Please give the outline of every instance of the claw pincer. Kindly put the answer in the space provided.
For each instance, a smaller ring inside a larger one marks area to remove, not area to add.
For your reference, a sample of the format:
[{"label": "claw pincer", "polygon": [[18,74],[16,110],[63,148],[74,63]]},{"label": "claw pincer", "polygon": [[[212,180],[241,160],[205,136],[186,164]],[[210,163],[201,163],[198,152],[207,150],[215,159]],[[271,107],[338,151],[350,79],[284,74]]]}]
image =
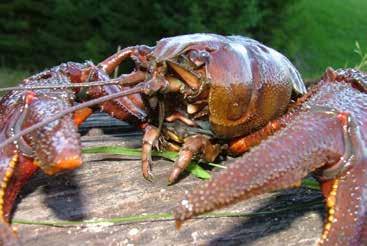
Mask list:
[{"label": "claw pincer", "polygon": [[[7,245],[18,244],[9,226],[13,206],[16,198],[21,189],[29,179],[39,168],[48,175],[52,175],[58,172],[77,168],[82,164],[80,138],[77,128],[96,108],[83,108],[72,114],[67,114],[31,132],[0,148],[0,245]],[[89,87],[84,91],[80,89],[67,89],[63,87],[75,83],[94,81],[106,81],[110,79],[106,72],[114,69],[116,61],[107,60],[96,66],[88,62],[84,64],[70,62],[50,69],[25,79],[21,86],[29,88],[25,90],[17,90],[11,91],[0,100],[0,144],[20,132],[72,107],[75,103],[116,93],[125,90],[116,85],[105,85]],[[139,94],[131,94],[126,97],[118,98],[98,104],[96,107],[119,119],[128,121],[143,121],[145,114]],[[132,81],[142,79],[138,74],[126,78]],[[32,90],[32,87],[46,87]]]},{"label": "claw pincer", "polygon": [[[51,175],[59,171],[67,169],[73,169],[81,165],[81,154],[79,137],[76,126],[71,115],[68,115],[44,127],[40,128],[10,144],[0,150],[0,218],[3,223],[8,223],[11,217],[11,210],[17,195],[23,186],[39,167],[46,173]],[[42,120],[70,106],[73,100],[73,95],[70,91],[64,90],[54,90],[41,93],[25,91],[21,92],[13,92],[4,97],[0,102],[1,108],[0,125],[3,126],[0,133],[0,140],[1,142],[15,134],[21,130]],[[59,81],[57,77],[51,76],[46,79],[42,79],[36,82],[49,84]]]},{"label": "claw pincer", "polygon": [[[262,141],[259,145],[237,160],[224,171],[220,173],[212,180],[199,189],[187,194],[181,201],[174,211],[177,228],[181,225],[184,221],[196,215],[229,205],[234,203],[267,192],[297,186],[308,173],[313,172],[321,184],[321,189],[326,199],[328,213],[320,245],[366,245],[367,241],[367,121],[367,95],[365,90],[367,83],[366,74],[353,70],[347,70],[327,71],[323,79],[303,97],[299,99],[288,113],[273,123],[280,126],[273,135]],[[260,134],[255,135],[265,137],[264,131],[260,130]]]}]

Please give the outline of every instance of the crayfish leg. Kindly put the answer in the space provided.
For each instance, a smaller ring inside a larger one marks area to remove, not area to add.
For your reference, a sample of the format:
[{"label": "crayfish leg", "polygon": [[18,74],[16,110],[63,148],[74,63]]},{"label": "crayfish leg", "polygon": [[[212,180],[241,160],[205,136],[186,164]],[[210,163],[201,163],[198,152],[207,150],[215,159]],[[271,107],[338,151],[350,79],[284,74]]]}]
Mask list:
[{"label": "crayfish leg", "polygon": [[160,133],[159,129],[151,125],[148,125],[144,127],[144,133],[142,147],[142,159],[141,157],[142,163],[142,169],[143,177],[148,180],[151,181],[153,178],[152,171],[151,173],[152,167],[152,163],[151,154],[153,146],[157,141],[159,137]]},{"label": "crayfish leg", "polygon": [[203,159],[208,162],[212,162],[216,159],[220,152],[220,146],[217,144],[212,144],[207,136],[203,135],[194,135],[186,138],[184,143],[179,153],[179,155],[175,162],[174,167],[170,175],[168,180],[169,184],[174,183],[182,172],[187,168],[196,154],[202,154]]},{"label": "crayfish leg", "polygon": [[133,53],[136,48],[134,47],[128,47],[126,48],[121,50],[117,52],[111,56],[105,59],[104,61],[100,62],[98,66],[102,68],[107,74],[111,74],[115,69],[118,66],[125,60],[128,58],[130,58],[132,53]]},{"label": "crayfish leg", "polygon": [[286,125],[283,118],[279,118],[281,119],[274,120],[269,122],[266,126],[255,132],[249,135],[241,137],[238,137],[233,140],[229,143],[229,147],[228,150],[231,155],[239,155],[244,153],[249,150],[253,147],[257,145],[262,141],[272,135],[277,131]]},{"label": "crayfish leg", "polygon": [[102,68],[107,74],[111,74],[115,69],[117,67],[125,60],[129,58],[133,58],[137,63],[147,63],[147,59],[149,55],[153,50],[153,48],[145,45],[138,45],[140,46],[135,46],[127,47],[123,49],[116,52],[116,53],[102,61],[98,66]]}]

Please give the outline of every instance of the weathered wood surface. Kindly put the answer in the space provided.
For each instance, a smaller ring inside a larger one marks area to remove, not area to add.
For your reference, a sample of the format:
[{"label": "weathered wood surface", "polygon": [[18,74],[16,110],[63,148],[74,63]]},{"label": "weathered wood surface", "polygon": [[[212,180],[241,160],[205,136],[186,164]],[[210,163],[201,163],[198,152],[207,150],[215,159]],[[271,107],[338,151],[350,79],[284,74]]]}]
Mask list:
[{"label": "weathered wood surface", "polygon": [[[150,183],[142,178],[139,160],[117,156],[93,155],[85,155],[83,167],[73,172],[65,173],[50,177],[40,173],[31,180],[23,191],[14,215],[14,221],[19,219],[36,221],[55,220],[81,220],[118,217],[136,215],[170,212],[185,191],[197,188],[204,182],[190,175],[173,186],[167,186],[167,179],[172,163],[164,160],[156,161],[154,167],[154,181]],[[91,225],[65,228],[20,224],[16,225],[20,239],[26,245],[180,245],[291,245],[314,245],[322,233],[323,210],[311,207],[300,210],[248,218],[232,218],[228,217],[192,220],[185,224],[181,230],[176,231],[172,220],[114,225]],[[83,146],[107,146],[114,145],[134,147],[140,146],[141,135],[130,128],[98,115],[93,117],[82,131],[86,131],[97,124],[102,125],[102,130],[92,130],[89,135],[82,136]],[[300,205],[317,197],[321,198],[319,192],[306,189],[298,189],[263,195],[221,211],[251,212],[268,211],[293,205]],[[100,135],[101,131],[109,133]]]}]

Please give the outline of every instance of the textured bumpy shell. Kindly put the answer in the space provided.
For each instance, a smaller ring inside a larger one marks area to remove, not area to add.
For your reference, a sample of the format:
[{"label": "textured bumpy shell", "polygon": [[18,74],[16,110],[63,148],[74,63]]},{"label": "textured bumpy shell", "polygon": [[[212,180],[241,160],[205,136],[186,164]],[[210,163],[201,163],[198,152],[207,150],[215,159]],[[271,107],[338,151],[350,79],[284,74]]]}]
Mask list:
[{"label": "textured bumpy shell", "polygon": [[[332,164],[338,161],[346,152],[347,145],[352,144],[352,154],[348,168],[331,180],[333,182],[332,189],[325,193],[328,212],[324,233],[321,241],[322,245],[366,245],[367,241],[367,129],[367,94],[358,90],[355,81],[359,74],[346,75],[353,78],[348,83],[342,81],[321,82],[305,96],[298,101],[302,103],[297,113],[291,111],[283,117],[286,123],[285,127],[279,131],[233,163],[225,170],[198,189],[186,195],[175,210],[175,217],[179,225],[182,221],[195,215],[210,211],[262,193],[293,186],[310,172],[327,164]],[[342,122],[337,117],[341,114],[348,115],[354,125],[348,131],[351,143],[344,139]],[[363,85],[367,85],[367,77],[365,77]]]},{"label": "textured bumpy shell", "polygon": [[[10,144],[0,150],[0,181],[2,185],[2,195],[0,198],[0,202],[2,206],[0,210],[1,219],[7,220],[15,199],[18,193],[29,177],[37,170],[38,165],[46,172],[57,169],[57,164],[61,161],[67,160],[73,157],[80,157],[81,154],[80,147],[79,135],[71,115],[67,115],[62,118],[42,127],[23,137],[23,140],[19,140],[17,145]],[[14,91],[10,92],[0,100],[0,143],[11,136],[12,132],[16,131],[17,126],[19,123],[21,128],[26,127],[43,120],[71,106],[72,101],[74,98],[72,93],[67,90],[58,89],[56,90],[44,90],[31,93],[28,91]],[[69,83],[64,77],[50,73],[49,77],[45,76],[36,80],[25,81],[22,85],[59,85]],[[24,144],[33,150],[32,157],[27,156],[30,153],[23,153]],[[32,159],[36,157],[36,162]]]},{"label": "textured bumpy shell", "polygon": [[209,106],[211,126],[218,137],[230,138],[236,136],[243,135],[265,125],[268,121],[277,117],[284,113],[291,96],[292,90],[300,94],[304,94],[306,89],[298,72],[288,59],[276,51],[254,40],[238,36],[231,36],[227,37],[211,34],[195,34],[163,39],[158,42],[153,54],[157,61],[173,60],[179,55],[190,50],[207,50],[211,56],[207,68],[207,77],[210,81]]}]

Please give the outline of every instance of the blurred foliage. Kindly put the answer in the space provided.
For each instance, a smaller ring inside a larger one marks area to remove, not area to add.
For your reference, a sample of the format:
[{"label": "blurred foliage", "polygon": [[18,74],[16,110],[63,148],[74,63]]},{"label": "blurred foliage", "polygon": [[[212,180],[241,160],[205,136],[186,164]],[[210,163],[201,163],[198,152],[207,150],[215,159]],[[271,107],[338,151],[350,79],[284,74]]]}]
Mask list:
[{"label": "blurred foliage", "polygon": [[17,0],[9,1],[3,0],[0,4],[0,66],[25,69],[29,70],[47,67],[69,60],[79,61],[88,59],[99,61],[115,51],[118,45],[124,47],[129,45],[142,44],[154,45],[155,42],[163,37],[196,32],[212,32],[222,34],[240,34],[257,38],[267,42],[271,41],[272,33],[268,26],[275,26],[282,23],[283,16],[282,11],[295,0],[270,0],[266,1],[256,0],[239,1],[229,0],[198,1],[190,0],[184,0],[176,2],[165,0],[160,1],[144,0],[112,0],[108,1],[88,0]]},{"label": "blurred foliage", "polygon": [[295,4],[290,6],[284,11],[286,19],[273,32],[272,45],[279,50],[287,55],[301,71],[304,77],[319,77],[324,72],[326,67],[331,66],[335,68],[346,67],[353,67],[361,63],[361,56],[352,51],[355,47],[355,43],[357,40],[362,47],[367,47],[367,20],[366,16],[367,8],[367,0],[324,0],[318,1],[300,0]]},{"label": "blurred foliage", "polygon": [[335,67],[358,66],[363,58],[360,53],[353,52],[357,40],[361,47],[367,47],[367,19],[365,15],[367,8],[367,0],[323,0],[319,1],[299,0],[246,0],[242,1],[226,0],[199,1],[185,0],[174,2],[166,0],[157,1],[147,0],[104,1],[92,0],[2,0],[0,4],[0,66],[30,71],[42,69],[68,61],[78,61],[91,60],[97,62],[115,52],[119,44],[123,47],[138,44],[154,45],[156,41],[164,37],[197,32],[210,32],[228,35],[235,34],[249,36],[277,49],[290,58],[306,78],[318,77],[328,65]]},{"label": "blurred foliage", "polygon": [[356,65],[355,68],[363,71],[367,71],[367,51],[363,51],[358,41],[355,42],[356,46],[354,50],[355,53],[360,57],[360,61],[359,64]]},{"label": "blurred foliage", "polygon": [[[29,74],[29,73],[25,71],[21,70],[10,69],[8,68],[0,67],[0,85],[1,87],[5,87],[12,86],[20,82],[20,81],[30,75]],[[5,93],[5,92],[0,92],[0,97],[6,94]]]}]

